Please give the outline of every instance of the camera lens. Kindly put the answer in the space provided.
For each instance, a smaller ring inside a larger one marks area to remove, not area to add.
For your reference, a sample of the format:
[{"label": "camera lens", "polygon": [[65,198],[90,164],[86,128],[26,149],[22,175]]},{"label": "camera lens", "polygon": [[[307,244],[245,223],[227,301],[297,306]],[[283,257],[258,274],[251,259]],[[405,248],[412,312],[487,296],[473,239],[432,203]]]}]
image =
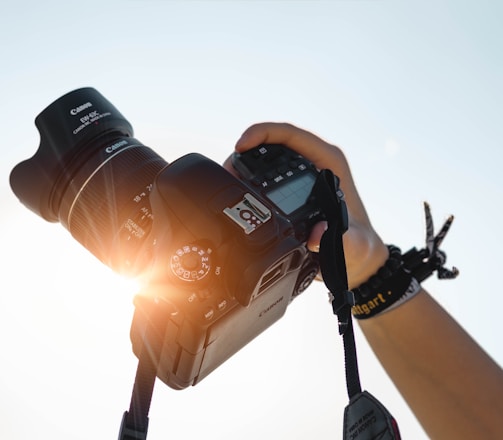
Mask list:
[{"label": "camera lens", "polygon": [[59,204],[59,219],[78,241],[102,261],[116,271],[133,275],[141,271],[150,260],[152,243],[149,237],[153,217],[149,201],[149,194],[155,177],[167,163],[152,150],[132,138],[120,138],[106,143],[71,173],[71,180],[62,193],[59,203],[54,199],[54,203]]},{"label": "camera lens", "polygon": [[35,122],[41,136],[40,146],[33,157],[18,164],[11,172],[10,180],[13,191],[26,206],[48,221],[61,222],[75,238],[103,262],[115,270],[126,274],[135,275],[142,271],[150,260],[153,242],[149,236],[152,220],[149,195],[155,176],[168,164],[159,155],[133,138],[133,127],[111,103],[93,88],[82,88],[66,94],[54,102],[38,115]]}]

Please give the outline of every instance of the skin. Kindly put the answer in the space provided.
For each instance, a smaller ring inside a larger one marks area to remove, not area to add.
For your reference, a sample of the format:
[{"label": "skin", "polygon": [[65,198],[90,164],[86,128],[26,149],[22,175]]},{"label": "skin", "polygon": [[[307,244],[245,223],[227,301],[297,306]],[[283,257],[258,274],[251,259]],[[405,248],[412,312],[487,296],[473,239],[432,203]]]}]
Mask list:
[{"label": "skin", "polygon": [[[462,328],[423,288],[420,293],[399,307],[372,318],[359,321],[362,330],[374,352],[431,439],[503,439],[503,371]],[[363,283],[381,267],[388,257],[388,250],[372,226],[352,177],[348,163],[341,149],[328,143],[309,132],[286,123],[263,123],[250,126],[236,143],[236,151],[242,152],[263,143],[281,143],[295,150],[315,164],[319,169],[330,168],[340,179],[340,185],[345,195],[349,216],[349,228],[343,237],[349,288],[353,288]],[[307,244],[310,250],[318,252],[320,239],[326,227],[321,222],[313,230]],[[229,159],[223,166],[232,171]]]}]

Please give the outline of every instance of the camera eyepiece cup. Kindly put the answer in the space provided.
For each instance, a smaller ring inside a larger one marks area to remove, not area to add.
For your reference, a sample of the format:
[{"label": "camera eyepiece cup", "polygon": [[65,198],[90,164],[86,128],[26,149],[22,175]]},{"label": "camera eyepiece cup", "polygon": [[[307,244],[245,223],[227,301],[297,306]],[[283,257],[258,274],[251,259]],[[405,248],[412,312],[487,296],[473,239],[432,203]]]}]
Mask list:
[{"label": "camera eyepiece cup", "polygon": [[23,204],[40,216],[51,222],[61,222],[79,242],[104,263],[119,272],[134,275],[138,274],[150,260],[150,251],[152,244],[149,239],[152,217],[148,196],[155,177],[168,163],[152,150],[133,138],[133,127],[112,104],[93,88],[82,88],[69,93],[55,101],[38,115],[35,122],[41,137],[40,146],[33,157],[17,165],[11,172],[10,181],[12,189]]}]

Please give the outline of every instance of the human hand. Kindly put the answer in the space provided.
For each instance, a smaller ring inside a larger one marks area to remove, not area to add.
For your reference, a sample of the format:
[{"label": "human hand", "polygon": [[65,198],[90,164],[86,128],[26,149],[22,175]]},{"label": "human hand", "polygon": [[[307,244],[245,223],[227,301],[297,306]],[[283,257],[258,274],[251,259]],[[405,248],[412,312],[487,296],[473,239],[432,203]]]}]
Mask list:
[{"label": "human hand", "polygon": [[[246,130],[236,144],[236,151],[242,152],[264,143],[274,143],[283,144],[296,151],[309,160],[319,169],[329,169],[340,178],[340,186],[345,195],[349,218],[349,229],[343,236],[343,241],[348,279],[348,285],[350,289],[358,286],[369,279],[384,263],[388,256],[388,250],[373,228],[358,193],[352,177],[348,163],[341,149],[324,141],[310,132],[286,123],[262,123],[253,125]],[[321,222],[314,227],[308,240],[307,245],[311,251],[318,252],[321,237],[326,228],[326,222]],[[232,172],[232,166],[229,157],[223,166]]]}]

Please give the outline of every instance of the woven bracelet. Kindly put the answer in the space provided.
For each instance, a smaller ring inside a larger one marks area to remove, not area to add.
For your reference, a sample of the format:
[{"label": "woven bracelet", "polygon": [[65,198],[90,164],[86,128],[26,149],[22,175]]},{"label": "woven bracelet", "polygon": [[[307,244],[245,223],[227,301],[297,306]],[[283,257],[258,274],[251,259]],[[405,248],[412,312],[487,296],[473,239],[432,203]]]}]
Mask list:
[{"label": "woven bracelet", "polygon": [[460,273],[456,268],[448,269],[444,267],[446,260],[446,254],[438,248],[446,235],[454,219],[451,215],[444,224],[439,233],[435,236],[433,232],[433,223],[429,205],[424,203],[426,222],[426,247],[420,250],[413,248],[403,255],[398,247],[388,244],[389,257],[382,267],[366,282],[353,290],[355,304],[352,309],[353,316],[357,319],[367,319],[386,311],[392,310],[415,296],[421,289],[420,282],[429,277],[436,271],[439,279],[453,279]]},{"label": "woven bracelet", "polygon": [[352,310],[353,316],[358,319],[366,319],[402,304],[420,291],[420,285],[410,272],[405,267],[403,263],[401,250],[397,247],[393,245],[388,245],[389,257],[383,266],[367,282],[352,290],[355,300],[355,304]]}]

